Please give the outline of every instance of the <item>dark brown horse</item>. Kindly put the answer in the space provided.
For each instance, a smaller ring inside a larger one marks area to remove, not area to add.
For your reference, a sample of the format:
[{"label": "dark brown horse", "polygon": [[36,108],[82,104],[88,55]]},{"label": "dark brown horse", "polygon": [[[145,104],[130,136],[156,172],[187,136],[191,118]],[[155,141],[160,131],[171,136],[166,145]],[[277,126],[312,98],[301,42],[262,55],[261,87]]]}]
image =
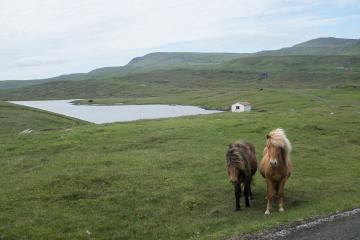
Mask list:
[{"label": "dark brown horse", "polygon": [[256,173],[257,169],[257,163],[255,153],[255,149],[253,145],[242,140],[239,140],[234,143],[230,144],[226,156],[227,168],[227,172],[231,182],[234,186],[236,203],[235,210],[236,211],[240,210],[240,205],[239,201],[241,194],[241,185],[243,185],[245,200],[246,207],[250,207],[249,197],[252,197],[251,186],[252,176]]},{"label": "dark brown horse", "polygon": [[262,176],[266,179],[267,189],[266,200],[267,198],[267,207],[265,213],[266,215],[270,214],[272,206],[272,202],[273,194],[277,195],[279,206],[279,211],[282,212],[284,211],[284,190],[285,184],[287,180],[290,176],[292,171],[292,164],[290,160],[290,156],[291,146],[290,142],[287,138],[283,129],[278,128],[270,132],[266,137],[266,144],[265,148],[263,152],[263,157],[260,163],[260,172]]}]

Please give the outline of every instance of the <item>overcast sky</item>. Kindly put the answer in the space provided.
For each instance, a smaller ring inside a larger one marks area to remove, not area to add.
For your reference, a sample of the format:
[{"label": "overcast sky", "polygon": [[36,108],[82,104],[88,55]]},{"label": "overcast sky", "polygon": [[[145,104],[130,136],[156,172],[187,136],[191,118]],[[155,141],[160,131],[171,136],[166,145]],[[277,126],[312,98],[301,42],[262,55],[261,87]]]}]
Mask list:
[{"label": "overcast sky", "polygon": [[345,38],[360,38],[360,0],[317,1],[313,0],[199,0],[6,0],[0,0],[0,80],[45,78],[69,73],[86,72],[99,67],[124,65],[134,57],[157,51],[235,52],[253,52],[261,50],[275,49],[288,46],[314,38],[331,36]]}]

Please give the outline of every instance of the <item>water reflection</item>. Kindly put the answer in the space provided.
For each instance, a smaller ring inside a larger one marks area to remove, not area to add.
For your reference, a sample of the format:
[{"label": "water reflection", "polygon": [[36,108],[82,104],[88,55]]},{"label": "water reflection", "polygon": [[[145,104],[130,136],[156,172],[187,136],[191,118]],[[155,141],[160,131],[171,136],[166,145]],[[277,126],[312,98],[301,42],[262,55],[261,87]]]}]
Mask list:
[{"label": "water reflection", "polygon": [[71,104],[71,100],[48,100],[44,101],[11,101],[11,103],[32,107],[72,117],[98,124],[118,122],[132,121],[142,119],[153,119],[173,117],[216,113],[221,111],[211,110],[207,110],[197,107],[192,106],[170,105],[114,105],[110,106],[96,105],[77,105]]}]

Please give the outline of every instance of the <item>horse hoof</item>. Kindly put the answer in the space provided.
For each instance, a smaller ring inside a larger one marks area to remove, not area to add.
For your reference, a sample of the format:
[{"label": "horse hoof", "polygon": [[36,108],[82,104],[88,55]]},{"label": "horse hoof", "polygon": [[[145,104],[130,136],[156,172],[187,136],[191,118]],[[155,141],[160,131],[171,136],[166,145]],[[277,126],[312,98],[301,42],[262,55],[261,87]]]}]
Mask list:
[{"label": "horse hoof", "polygon": [[280,207],[282,208],[279,208],[279,212],[284,212],[284,208]]},{"label": "horse hoof", "polygon": [[270,215],[270,211],[268,210],[266,210],[265,213],[265,215]]}]

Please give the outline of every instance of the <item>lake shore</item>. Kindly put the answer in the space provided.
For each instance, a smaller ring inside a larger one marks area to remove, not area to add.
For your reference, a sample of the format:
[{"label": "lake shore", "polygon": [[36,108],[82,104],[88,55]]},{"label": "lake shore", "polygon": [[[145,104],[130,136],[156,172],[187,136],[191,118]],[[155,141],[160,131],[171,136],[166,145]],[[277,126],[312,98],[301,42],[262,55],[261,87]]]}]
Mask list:
[{"label": "lake shore", "polygon": [[118,122],[126,122],[147,119],[155,119],[175,117],[217,113],[222,112],[215,110],[206,110],[199,107],[192,106],[172,105],[157,104],[137,105],[102,105],[98,104],[94,105],[85,105],[73,104],[73,102],[78,100],[44,100],[40,101],[9,101],[12,103],[35,108],[52,112],[94,123],[99,124]]}]

